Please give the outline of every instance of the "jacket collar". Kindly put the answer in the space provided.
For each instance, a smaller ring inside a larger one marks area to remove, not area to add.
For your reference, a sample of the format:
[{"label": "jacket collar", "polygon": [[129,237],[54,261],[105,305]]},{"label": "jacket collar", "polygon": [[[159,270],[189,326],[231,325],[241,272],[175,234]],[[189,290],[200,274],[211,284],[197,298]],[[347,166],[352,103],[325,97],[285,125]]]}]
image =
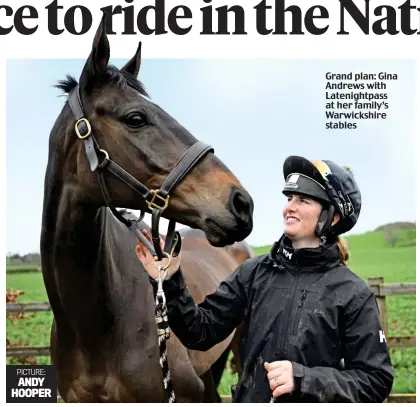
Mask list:
[{"label": "jacket collar", "polygon": [[270,251],[269,256],[271,260],[284,266],[295,270],[299,269],[303,271],[311,271],[315,272],[323,271],[327,271],[340,265],[339,251],[336,243],[333,243],[320,246],[316,248],[310,248],[294,249],[291,240],[284,234],[273,246]]}]

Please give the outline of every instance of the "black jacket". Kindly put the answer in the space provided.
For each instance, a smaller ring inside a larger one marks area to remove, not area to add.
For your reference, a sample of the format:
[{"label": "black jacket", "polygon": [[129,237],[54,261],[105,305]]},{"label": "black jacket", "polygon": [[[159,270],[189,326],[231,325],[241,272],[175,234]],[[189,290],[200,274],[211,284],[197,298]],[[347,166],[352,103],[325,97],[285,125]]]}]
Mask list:
[{"label": "black jacket", "polygon": [[186,287],[181,269],[169,280],[164,282],[170,327],[187,348],[199,350],[207,350],[225,338],[242,322],[241,349],[242,373],[233,395],[233,402],[269,402],[271,394],[263,361],[288,360],[292,362],[295,381],[295,389],[292,394],[281,396],[276,402],[383,402],[390,392],[393,384],[393,373],[387,345],[383,339],[376,300],[369,286],[340,262],[337,244],[333,244],[313,249],[293,249],[288,238],[283,236],[272,248],[269,254],[250,259],[234,271],[203,303],[196,305]]}]

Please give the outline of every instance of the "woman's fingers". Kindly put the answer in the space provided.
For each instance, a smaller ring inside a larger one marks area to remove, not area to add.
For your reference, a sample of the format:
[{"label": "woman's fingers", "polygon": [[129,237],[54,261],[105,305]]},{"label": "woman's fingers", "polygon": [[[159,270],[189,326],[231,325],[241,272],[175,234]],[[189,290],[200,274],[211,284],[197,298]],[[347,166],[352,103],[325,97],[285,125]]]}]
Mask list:
[{"label": "woman's fingers", "polygon": [[[138,239],[138,243],[136,251],[138,256],[141,261],[145,261],[149,256],[151,256],[144,243],[141,239]],[[141,232],[146,239],[152,244],[152,240],[149,234],[146,229],[142,229]]]},{"label": "woman's fingers", "polygon": [[283,373],[284,369],[281,368],[277,368],[271,371],[267,374],[268,379],[271,380],[279,376]]},{"label": "woman's fingers", "polygon": [[279,397],[284,394],[290,393],[291,391],[290,386],[287,384],[282,384],[274,389],[273,393],[272,393],[275,398]]},{"label": "woman's fingers", "polygon": [[[158,261],[155,263],[152,255],[149,251],[144,243],[138,238],[138,244],[136,247],[136,252],[137,256],[151,277],[156,278],[158,277],[155,266],[161,266],[168,271],[167,277],[169,278],[179,267],[181,256],[180,252],[176,258],[172,258],[171,264],[167,265],[169,260],[166,257],[160,261]],[[141,229],[141,232],[151,245],[153,246],[153,241],[151,236],[146,229]],[[160,237],[160,244],[163,252],[165,244],[164,240]]]},{"label": "woman's fingers", "polygon": [[[153,247],[153,242],[152,238],[146,229],[142,229],[141,231],[142,233],[147,239],[151,244]],[[163,252],[164,249],[164,241],[160,236],[160,245]],[[145,246],[146,245],[142,244],[143,248],[146,250]]]},{"label": "woman's fingers", "polygon": [[152,243],[152,239],[150,235],[146,229],[142,229],[141,231],[142,233],[150,243]]},{"label": "woman's fingers", "polygon": [[281,374],[280,374],[275,377],[271,379],[269,379],[269,383],[271,390],[273,390],[277,388],[280,385],[284,384],[285,381]]}]

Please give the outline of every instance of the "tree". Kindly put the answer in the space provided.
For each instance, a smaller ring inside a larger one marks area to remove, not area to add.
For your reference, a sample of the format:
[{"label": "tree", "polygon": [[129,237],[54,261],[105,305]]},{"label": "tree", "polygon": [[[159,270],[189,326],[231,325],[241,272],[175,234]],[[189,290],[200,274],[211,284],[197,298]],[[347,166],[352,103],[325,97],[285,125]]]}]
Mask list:
[{"label": "tree", "polygon": [[397,229],[391,228],[387,228],[385,231],[385,239],[387,243],[391,245],[391,247],[395,247],[399,239],[399,230]]}]

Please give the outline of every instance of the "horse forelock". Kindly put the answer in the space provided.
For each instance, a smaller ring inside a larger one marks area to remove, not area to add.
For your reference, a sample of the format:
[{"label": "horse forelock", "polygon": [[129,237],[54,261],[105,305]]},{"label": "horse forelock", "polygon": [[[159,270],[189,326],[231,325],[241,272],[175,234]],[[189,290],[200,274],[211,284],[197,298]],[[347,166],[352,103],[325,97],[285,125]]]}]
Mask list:
[{"label": "horse forelock", "polygon": [[60,80],[59,80],[55,86],[57,88],[61,90],[66,94],[68,94],[76,87],[78,83],[76,79],[72,76],[68,75],[66,75],[66,79]]},{"label": "horse forelock", "polygon": [[[116,66],[109,65],[104,78],[104,81],[109,84],[113,84],[118,86],[119,88],[123,89],[127,86],[131,87],[142,95],[146,97],[150,98],[143,84],[133,75],[126,71],[122,71],[115,67]],[[61,90],[68,95],[78,84],[77,80],[71,75],[66,75],[66,79],[59,80],[55,86],[57,88]]]}]

